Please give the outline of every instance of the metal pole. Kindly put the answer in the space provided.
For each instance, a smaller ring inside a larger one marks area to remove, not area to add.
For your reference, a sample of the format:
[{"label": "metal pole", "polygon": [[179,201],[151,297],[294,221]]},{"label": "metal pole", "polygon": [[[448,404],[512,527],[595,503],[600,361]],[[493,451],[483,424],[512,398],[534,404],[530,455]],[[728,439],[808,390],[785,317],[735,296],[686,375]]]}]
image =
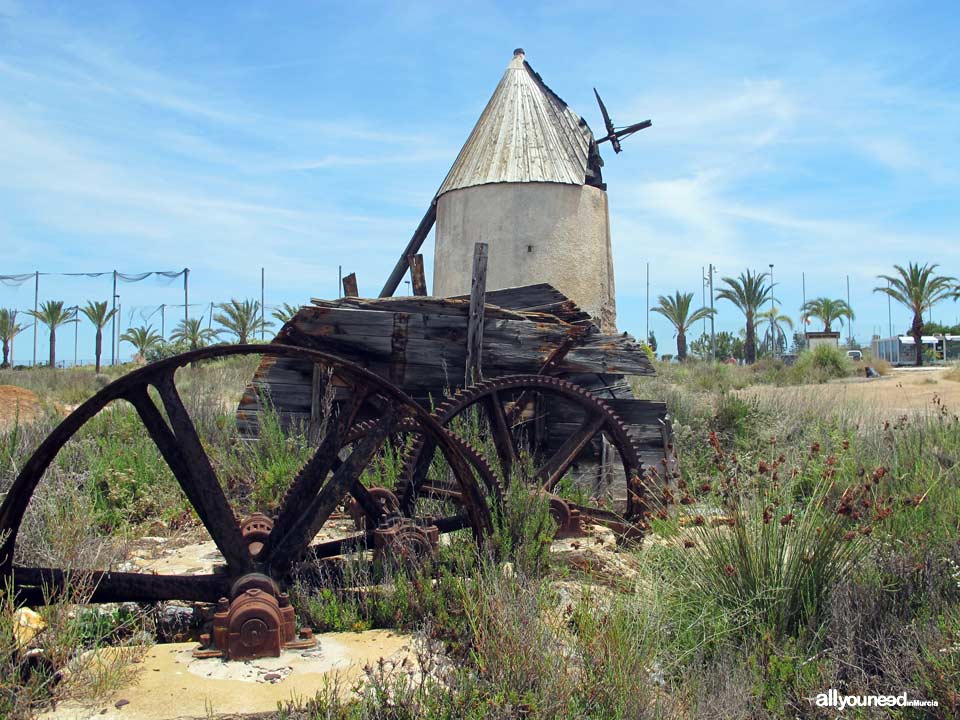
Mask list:
[{"label": "metal pole", "polygon": [[210,303],[209,315],[208,320],[208,330],[213,328],[212,327],[212,319],[214,304],[212,300]]},{"label": "metal pole", "polygon": [[[893,338],[892,320],[891,295],[887,294],[888,304],[888,325],[889,337]],[[890,282],[888,279],[887,284],[889,290],[890,287]]]},{"label": "metal pole", "polygon": [[[716,362],[716,348],[715,325],[714,317],[715,313],[711,312],[710,317],[711,351],[711,358],[713,362]],[[714,265],[713,267],[712,262],[709,266],[709,279],[710,305],[711,311],[714,311],[714,300],[713,277]]]},{"label": "metal pole", "polygon": [[770,285],[771,283],[770,298],[771,313],[770,324],[770,350],[772,355],[776,355],[775,346],[775,325],[774,321],[775,309],[775,301],[773,292],[774,282],[774,263],[769,263],[770,273]]},{"label": "metal pole", "polygon": [[188,290],[189,268],[184,268],[184,322],[185,320],[184,327],[186,329],[187,322],[189,319],[189,299]]},{"label": "metal pole", "polygon": [[[852,319],[848,317],[848,346],[852,344]],[[850,308],[850,280],[849,275],[846,276],[847,296],[847,304]]]},{"label": "metal pole", "polygon": [[160,308],[161,310],[161,336],[163,341],[165,341],[165,304],[161,304]]},{"label": "metal pole", "polygon": [[113,270],[113,293],[112,308],[113,312],[111,318],[111,365],[116,365],[116,347],[115,343],[116,331],[117,287],[117,271]]},{"label": "metal pole", "polygon": [[79,362],[77,362],[78,356],[78,328],[79,324],[78,311],[79,307],[75,305],[73,309],[74,315],[75,334],[74,363],[75,368]]},{"label": "metal pole", "polygon": [[650,288],[650,272],[649,261],[646,264],[646,340],[649,344],[650,336],[649,324]]},{"label": "metal pole", "polygon": [[[37,359],[37,341],[38,319],[35,313],[33,320],[33,360],[32,365],[36,367]],[[38,312],[39,280],[39,271],[35,271],[35,292],[34,313]]]},{"label": "metal pole", "polygon": [[[116,347],[116,356],[119,361],[120,350],[119,345],[120,341],[120,337],[122,329],[121,327],[117,327],[117,334],[115,339]],[[122,302],[117,304],[118,315],[121,319],[120,325],[122,325]]]},{"label": "metal pole", "polygon": [[[705,267],[701,265],[701,284],[702,296],[701,307],[706,307],[706,278]],[[702,322],[702,335],[706,335],[706,318],[704,318]]]},{"label": "metal pole", "polygon": [[261,267],[261,340],[265,340],[265,271],[264,267]]},{"label": "metal pole", "polygon": [[338,298],[342,297],[341,293],[342,291],[342,265],[338,265],[338,281],[337,285],[338,291]]},{"label": "metal pole", "polygon": [[[807,317],[805,311],[802,311],[801,319],[803,335],[803,348],[806,344],[806,325]],[[805,272],[802,272],[802,307],[806,307],[805,273]],[[795,338],[796,340],[796,333]]]}]

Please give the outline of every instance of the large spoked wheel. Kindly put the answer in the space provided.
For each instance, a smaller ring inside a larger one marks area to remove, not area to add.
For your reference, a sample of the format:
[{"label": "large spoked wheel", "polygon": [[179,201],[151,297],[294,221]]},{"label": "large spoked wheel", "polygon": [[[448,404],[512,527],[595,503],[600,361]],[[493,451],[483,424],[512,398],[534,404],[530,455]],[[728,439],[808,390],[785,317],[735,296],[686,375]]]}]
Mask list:
[{"label": "large spoked wheel", "polygon": [[[285,345],[234,345],[197,350],[149,365],[118,379],[85,402],[59,424],[31,456],[12,485],[0,508],[0,579],[10,579],[20,601],[41,603],[75,580],[93,586],[90,602],[186,600],[214,602],[228,595],[235,581],[256,572],[283,584],[294,565],[307,558],[332,557],[354,548],[374,548],[374,530],[388,520],[388,510],[362,483],[363,472],[391,438],[408,432],[439,449],[460,497],[454,514],[430,519],[440,533],[470,528],[481,541],[493,528],[485,488],[492,480],[484,464],[478,463],[468,447],[400,389],[359,366],[331,354]],[[62,448],[82,427],[108,405],[120,399],[130,403],[224,559],[225,571],[199,575],[162,575],[94,569],[78,571],[44,567],[25,567],[14,563],[17,538],[32,495]],[[234,513],[175,383],[176,370],[197,361],[252,354],[288,357],[316,363],[328,369],[349,392],[349,400],[341,405],[339,415],[327,423],[312,455],[292,480],[282,503],[272,518],[254,515],[244,523]],[[369,519],[365,528],[343,539],[311,544],[330,516],[351,497]],[[361,412],[377,418],[359,436],[352,431]]]},{"label": "large spoked wheel", "polygon": [[[625,505],[618,513],[599,507],[568,506],[609,523],[644,526],[647,509],[647,494],[641,479],[642,468],[637,451],[623,422],[607,404],[581,387],[557,378],[539,375],[515,375],[488,380],[460,390],[433,412],[435,419],[449,430],[467,425],[493,448],[491,462],[504,484],[516,476],[540,492],[553,493],[575,465],[590,453],[596,456],[611,447],[623,469],[626,485]],[[430,438],[424,437],[407,455],[403,476],[405,480],[400,496],[401,508],[413,509],[420,498],[457,491],[429,477],[429,468],[438,448]]]}]

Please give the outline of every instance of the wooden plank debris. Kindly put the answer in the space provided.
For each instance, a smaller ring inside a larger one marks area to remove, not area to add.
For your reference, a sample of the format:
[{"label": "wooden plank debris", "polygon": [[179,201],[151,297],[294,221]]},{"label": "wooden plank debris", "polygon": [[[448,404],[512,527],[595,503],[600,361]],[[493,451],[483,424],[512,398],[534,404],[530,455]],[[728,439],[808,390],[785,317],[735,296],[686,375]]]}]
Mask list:
[{"label": "wooden plank debris", "polygon": [[359,296],[356,274],[355,273],[351,273],[343,277],[342,281],[344,293],[344,296],[350,298],[355,298]]},{"label": "wooden plank debris", "polygon": [[423,255],[418,253],[408,256],[408,260],[414,296],[422,297],[427,295],[427,289],[424,270]]},{"label": "wooden plank debris", "polygon": [[[342,356],[393,382],[427,407],[456,390],[465,380],[465,368],[472,367],[487,378],[521,373],[553,375],[576,383],[608,402],[627,426],[645,466],[661,471],[676,469],[666,405],[634,399],[627,376],[655,374],[652,366],[640,343],[626,333],[605,335],[579,307],[547,283],[485,292],[481,312],[471,316],[471,299],[421,296],[386,298],[345,297],[338,300],[315,299],[282,328],[274,342],[313,348]],[[349,399],[349,388],[311,363],[280,357],[264,358],[242,398],[236,419],[242,432],[255,436],[259,430],[259,416],[268,402],[284,427],[313,431],[326,413],[321,404],[332,401],[334,407]],[[594,476],[596,487],[614,488],[617,501],[625,501],[625,481],[622,470],[609,469],[608,451],[599,440],[592,442],[576,475],[589,484]],[[558,447],[579,425],[578,417],[566,417],[562,409],[550,408],[548,421],[535,431],[547,448]]]},{"label": "wooden plank debris", "polygon": [[465,381],[466,385],[482,380],[482,364],[487,262],[488,254],[488,243],[476,243],[474,247],[474,253],[471,284],[471,290],[467,328],[467,347],[465,375]]}]

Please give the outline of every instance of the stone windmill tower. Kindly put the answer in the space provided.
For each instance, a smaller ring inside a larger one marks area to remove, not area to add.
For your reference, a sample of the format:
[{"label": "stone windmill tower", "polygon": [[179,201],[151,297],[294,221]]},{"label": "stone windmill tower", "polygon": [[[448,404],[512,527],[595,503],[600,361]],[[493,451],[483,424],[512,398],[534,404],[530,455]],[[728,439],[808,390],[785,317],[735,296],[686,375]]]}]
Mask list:
[{"label": "stone windmill tower", "polygon": [[616,320],[615,297],[607,196],[601,174],[602,163],[594,136],[586,122],[553,93],[527,63],[522,49],[517,51],[438,192],[433,292],[438,297],[469,294],[474,243],[485,242],[489,245],[487,289],[499,289],[547,281],[577,303],[606,329],[614,329]]},{"label": "stone windmill tower", "polygon": [[621,139],[649,126],[650,120],[616,129],[597,95],[608,134],[597,140],[586,122],[545,84],[526,60],[523,49],[518,49],[380,295],[392,296],[406,270],[407,258],[417,251],[436,222],[433,296],[446,297],[470,294],[474,243],[483,242],[490,246],[485,288],[493,290],[548,282],[587,311],[604,331],[615,331],[616,317],[613,268],[606,187],[602,180],[598,143],[608,142],[619,154]]}]

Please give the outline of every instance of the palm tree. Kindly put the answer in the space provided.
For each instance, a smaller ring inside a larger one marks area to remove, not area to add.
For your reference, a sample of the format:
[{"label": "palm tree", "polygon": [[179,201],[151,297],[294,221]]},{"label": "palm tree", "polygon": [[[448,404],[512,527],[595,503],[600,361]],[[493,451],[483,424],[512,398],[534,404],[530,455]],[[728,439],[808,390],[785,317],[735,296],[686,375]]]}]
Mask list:
[{"label": "palm tree", "polygon": [[284,324],[292,320],[299,310],[298,306],[287,304],[289,303],[283,303],[283,305],[271,313],[272,317],[282,324]]},{"label": "palm tree", "polygon": [[843,326],[843,319],[854,320],[855,314],[847,302],[841,299],[832,299],[824,297],[808,300],[800,309],[804,317],[816,317],[824,323],[824,332],[831,332],[832,323],[837,320]]},{"label": "palm tree", "polygon": [[146,359],[146,352],[162,343],[162,338],[150,325],[130,328],[120,336],[120,340],[125,341],[133,345],[140,357]]},{"label": "palm tree", "polygon": [[793,330],[794,326],[792,319],[788,316],[780,313],[776,307],[759,313],[756,315],[757,328],[764,328],[764,344],[773,351],[775,347],[781,347],[785,348],[787,343],[787,336],[783,326]]},{"label": "palm tree", "polygon": [[723,277],[722,281],[728,286],[717,291],[717,298],[728,300],[744,313],[746,319],[745,334],[745,357],[748,364],[756,361],[756,347],[755,318],[763,304],[770,299],[772,292],[772,286],[765,283],[768,273],[757,273],[748,269],[737,278]]},{"label": "palm tree", "polygon": [[49,329],[49,367],[56,367],[56,330],[60,325],[75,319],[75,311],[64,307],[64,301],[51,301],[41,302],[39,311],[29,310],[28,314],[47,325]]},{"label": "palm tree", "polygon": [[957,281],[955,277],[933,275],[938,264],[923,264],[910,262],[905,270],[901,265],[894,265],[897,275],[879,275],[878,279],[886,280],[887,286],[874,287],[874,291],[886,294],[913,312],[913,319],[909,333],[914,340],[915,346],[915,366],[922,366],[922,340],[923,312],[942,300],[954,296],[957,291],[953,284]]},{"label": "palm tree", "polygon": [[660,295],[658,299],[659,305],[652,310],[662,315],[675,327],[677,340],[677,357],[679,361],[684,361],[687,356],[687,346],[686,333],[693,324],[711,316],[714,312],[711,308],[701,307],[691,314],[690,310],[694,293],[681,293],[678,289],[673,297]]},{"label": "palm tree", "polygon": [[260,320],[260,303],[255,300],[246,300],[242,302],[232,298],[229,303],[223,303],[217,306],[222,312],[214,315],[213,319],[223,327],[222,331],[236,336],[238,344],[246,344],[259,331],[268,327],[273,324]]},{"label": "palm tree", "polygon": [[175,343],[181,343],[188,346],[191,351],[199,349],[206,346],[216,337],[217,333],[212,329],[202,327],[202,318],[198,319],[191,318],[181,320],[171,335],[171,341]]},{"label": "palm tree", "polygon": [[115,308],[108,310],[106,301],[88,301],[86,305],[80,310],[96,328],[95,349],[95,372],[99,374],[101,367],[101,363],[103,331],[107,324],[114,316],[117,312]]},{"label": "palm tree", "polygon": [[2,342],[2,363],[0,363],[0,368],[6,368],[10,366],[9,360],[10,346],[15,336],[25,328],[16,321],[17,310],[0,309],[0,342]]}]

